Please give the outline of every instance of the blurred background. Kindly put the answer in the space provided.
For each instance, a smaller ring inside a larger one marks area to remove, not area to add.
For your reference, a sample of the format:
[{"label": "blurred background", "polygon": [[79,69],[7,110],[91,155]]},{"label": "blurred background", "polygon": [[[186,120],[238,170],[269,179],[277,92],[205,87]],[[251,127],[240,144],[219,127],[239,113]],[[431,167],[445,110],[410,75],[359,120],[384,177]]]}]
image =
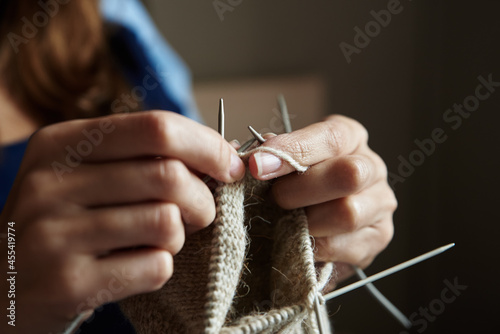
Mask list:
[{"label": "blurred background", "polygon": [[[359,120],[370,132],[370,145],[386,161],[399,204],[395,217],[395,236],[390,245],[365,272],[372,274],[447,243],[456,242],[456,247],[440,256],[376,283],[377,287],[416,324],[410,333],[470,333],[495,332],[499,293],[497,284],[500,213],[500,159],[498,155],[500,110],[500,2],[491,0],[470,1],[378,0],[369,1],[325,0],[299,1],[271,0],[267,1],[227,0],[214,1],[144,0],[165,37],[192,69],[198,105],[208,125],[215,126],[218,98],[225,98],[228,136],[244,140],[248,137],[246,126],[251,125],[262,131],[282,131],[276,112],[276,93],[285,94],[295,129],[312,123],[331,113],[341,113]],[[363,288],[329,302],[332,322],[339,334],[372,333],[406,333]],[[491,84],[476,91],[481,79]],[[465,103],[461,111],[452,110]]]}]

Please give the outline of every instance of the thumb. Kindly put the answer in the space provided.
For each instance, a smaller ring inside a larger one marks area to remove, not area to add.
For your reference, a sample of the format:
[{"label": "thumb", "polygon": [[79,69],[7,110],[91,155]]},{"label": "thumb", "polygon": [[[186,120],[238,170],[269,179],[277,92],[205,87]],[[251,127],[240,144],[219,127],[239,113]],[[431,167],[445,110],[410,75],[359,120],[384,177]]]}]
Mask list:
[{"label": "thumb", "polygon": [[[313,124],[293,132],[273,137],[267,140],[262,146],[276,150],[279,154],[274,154],[268,150],[257,150],[249,160],[250,169],[254,177],[261,180],[266,180],[288,174],[298,169],[293,167],[293,163],[297,163],[297,166],[311,166],[322,162],[329,159],[346,155],[351,154],[363,147],[367,148],[367,131],[357,122],[344,116],[336,115],[328,117],[325,121]],[[291,157],[291,160],[283,161],[285,156]]]},{"label": "thumb", "polygon": [[281,142],[275,134],[264,135],[266,142],[256,149],[249,159],[249,168],[254,178],[261,180],[267,180],[285,175],[297,171],[304,171],[308,168],[302,165],[283,148],[283,144]]}]

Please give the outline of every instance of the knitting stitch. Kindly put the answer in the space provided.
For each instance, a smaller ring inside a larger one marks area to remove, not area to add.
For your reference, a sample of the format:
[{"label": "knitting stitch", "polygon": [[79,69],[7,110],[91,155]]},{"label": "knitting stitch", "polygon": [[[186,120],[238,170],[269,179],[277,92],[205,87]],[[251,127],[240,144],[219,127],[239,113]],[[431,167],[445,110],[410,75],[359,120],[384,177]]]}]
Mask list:
[{"label": "knitting stitch", "polygon": [[[217,216],[213,224],[189,237],[180,253],[174,257],[174,274],[160,291],[132,297],[121,302],[122,309],[132,322],[139,334],[196,333],[318,333],[318,326],[314,309],[314,302],[321,288],[326,285],[332,271],[332,265],[323,266],[321,272],[317,272],[314,263],[312,242],[308,232],[307,219],[303,209],[287,211],[277,207],[270,195],[270,182],[254,180],[248,171],[244,179],[232,184],[219,184],[215,194],[217,210]],[[302,172],[307,169],[282,152],[272,152],[262,146],[245,155],[246,156],[258,150],[276,154]],[[321,316],[326,316],[324,306]],[[317,280],[318,273],[321,281]]]}]

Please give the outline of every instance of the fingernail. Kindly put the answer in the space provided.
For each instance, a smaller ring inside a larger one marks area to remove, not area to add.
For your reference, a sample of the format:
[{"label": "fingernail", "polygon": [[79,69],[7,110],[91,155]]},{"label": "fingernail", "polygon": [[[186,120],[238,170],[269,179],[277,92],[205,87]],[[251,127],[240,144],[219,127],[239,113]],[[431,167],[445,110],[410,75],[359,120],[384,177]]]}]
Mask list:
[{"label": "fingernail", "polygon": [[233,154],[231,154],[231,158],[230,175],[233,178],[237,180],[241,179],[243,176],[245,171],[245,167],[241,159],[237,155]]},{"label": "fingernail", "polygon": [[229,142],[229,143],[233,148],[238,149],[240,146],[241,148],[241,145],[239,141],[235,139]]},{"label": "fingernail", "polygon": [[254,158],[256,162],[257,168],[257,172],[258,176],[265,176],[277,172],[281,168],[282,164],[282,160],[274,155],[268,153],[262,152],[258,152],[254,154]]},{"label": "fingernail", "polygon": [[277,136],[275,133],[269,132],[267,133],[266,133],[262,135],[266,140]]}]

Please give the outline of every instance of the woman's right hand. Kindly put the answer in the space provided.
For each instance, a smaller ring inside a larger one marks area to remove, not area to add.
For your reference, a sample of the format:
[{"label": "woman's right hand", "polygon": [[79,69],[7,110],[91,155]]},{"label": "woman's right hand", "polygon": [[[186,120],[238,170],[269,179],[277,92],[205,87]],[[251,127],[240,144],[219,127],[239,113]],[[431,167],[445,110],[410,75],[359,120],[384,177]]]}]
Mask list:
[{"label": "woman's right hand", "polygon": [[[1,320],[0,329],[1,333],[56,333],[62,331],[77,314],[94,309],[102,304],[158,289],[171,277],[174,267],[172,256],[182,248],[186,234],[208,226],[215,218],[215,204],[210,190],[198,176],[205,174],[224,182],[232,182],[243,177],[244,166],[233,147],[214,131],[182,116],[169,112],[154,111],[59,123],[42,129],[32,136],[19,172],[1,216],[1,233],[7,233],[7,222],[15,222],[15,327],[8,325],[9,318]],[[4,312],[10,305],[7,296],[10,286],[7,281],[7,243],[4,238],[1,244],[2,279],[0,304]]]}]

